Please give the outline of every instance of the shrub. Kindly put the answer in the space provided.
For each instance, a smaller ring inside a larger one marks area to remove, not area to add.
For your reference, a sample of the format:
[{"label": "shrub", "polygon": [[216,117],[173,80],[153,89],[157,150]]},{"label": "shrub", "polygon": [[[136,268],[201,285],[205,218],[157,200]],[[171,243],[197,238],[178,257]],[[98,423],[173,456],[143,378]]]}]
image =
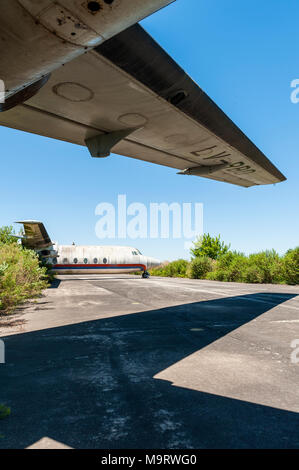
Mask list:
[{"label": "shrub", "polygon": [[250,255],[248,259],[248,265],[249,265],[246,277],[248,279],[252,279],[247,281],[248,282],[273,283],[278,283],[283,282],[283,263],[279,255],[273,250],[268,250],[260,253]]},{"label": "shrub", "polygon": [[217,268],[222,269],[228,269],[229,267],[235,259],[247,258],[246,257],[243,253],[240,253],[236,251],[229,251],[224,254],[220,255],[218,259],[217,260]]},{"label": "shrub", "polygon": [[46,277],[46,268],[40,267],[39,261],[38,257],[34,251],[23,249],[22,246],[15,243],[0,244],[0,313],[8,313],[18,304],[29,298],[38,296],[42,290],[47,287],[48,283]]},{"label": "shrub", "polygon": [[285,280],[288,284],[295,285],[299,284],[299,246],[294,249],[288,250],[283,260],[283,273]]},{"label": "shrub", "polygon": [[262,283],[285,283],[295,285],[299,284],[299,247],[289,250],[283,258],[274,250],[267,250],[247,256],[243,253],[229,250],[229,246],[220,240],[220,236],[213,238],[208,233],[194,242],[194,247],[190,250],[194,257],[189,264],[186,260],[179,260],[172,262],[151,270],[152,274],[157,276],[174,277],[187,277],[195,279],[203,279],[233,282]]},{"label": "shrub", "polygon": [[245,280],[245,275],[246,269],[248,265],[248,259],[244,255],[236,253],[233,257],[230,264],[228,266],[226,270],[226,280],[230,282],[244,282]]},{"label": "shrub", "polygon": [[189,262],[183,259],[179,259],[179,260],[174,261],[153,269],[149,271],[152,275],[166,277],[186,277],[186,272]]},{"label": "shrub", "polygon": [[12,226],[2,226],[4,227],[0,227],[0,244],[7,244],[16,243],[16,239],[14,235],[14,231]]},{"label": "shrub", "polygon": [[245,282],[250,283],[262,283],[263,281],[263,277],[261,271],[257,266],[253,265],[252,266],[248,266],[244,278]]},{"label": "shrub", "polygon": [[283,281],[282,261],[279,255],[273,250],[250,255],[249,258],[242,253],[234,252],[229,252],[219,257],[215,271],[213,274],[209,275],[209,279],[224,281],[237,282],[260,283],[279,283]]},{"label": "shrub", "polygon": [[228,281],[227,273],[225,270],[219,269],[214,269],[216,270],[207,273],[206,278],[208,280],[227,281]]},{"label": "shrub", "polygon": [[187,273],[188,277],[194,279],[205,279],[208,272],[213,270],[213,265],[212,261],[209,257],[205,256],[201,256],[201,257],[194,258],[191,262],[188,268]]},{"label": "shrub", "polygon": [[226,253],[221,255],[215,262],[213,271],[207,275],[207,279],[214,280],[225,281],[229,282],[230,281],[241,282],[244,277],[244,273],[246,262],[246,258],[244,254],[236,252],[229,251]]}]

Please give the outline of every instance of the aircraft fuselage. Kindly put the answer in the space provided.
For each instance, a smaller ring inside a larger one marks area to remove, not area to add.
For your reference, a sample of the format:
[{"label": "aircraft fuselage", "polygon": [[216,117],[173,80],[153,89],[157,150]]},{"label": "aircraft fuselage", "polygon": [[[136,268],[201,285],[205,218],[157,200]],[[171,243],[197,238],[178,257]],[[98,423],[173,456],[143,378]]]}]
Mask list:
[{"label": "aircraft fuselage", "polygon": [[149,269],[159,265],[160,261],[156,259],[142,255],[139,250],[133,247],[119,246],[88,246],[64,245],[54,244],[53,248],[58,255],[50,260],[53,265],[53,272],[64,274],[70,274],[74,273],[79,274],[96,274],[129,273],[139,271],[145,272]]}]

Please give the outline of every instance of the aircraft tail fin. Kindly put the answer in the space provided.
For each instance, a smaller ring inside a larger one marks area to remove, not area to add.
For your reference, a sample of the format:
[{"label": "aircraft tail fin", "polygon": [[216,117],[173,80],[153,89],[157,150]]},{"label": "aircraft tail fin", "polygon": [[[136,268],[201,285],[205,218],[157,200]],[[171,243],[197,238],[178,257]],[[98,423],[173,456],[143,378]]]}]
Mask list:
[{"label": "aircraft tail fin", "polygon": [[53,243],[50,238],[42,222],[34,221],[19,221],[15,223],[23,224],[24,228],[25,236],[22,241],[23,246],[30,249],[39,250],[46,248],[54,244]]}]

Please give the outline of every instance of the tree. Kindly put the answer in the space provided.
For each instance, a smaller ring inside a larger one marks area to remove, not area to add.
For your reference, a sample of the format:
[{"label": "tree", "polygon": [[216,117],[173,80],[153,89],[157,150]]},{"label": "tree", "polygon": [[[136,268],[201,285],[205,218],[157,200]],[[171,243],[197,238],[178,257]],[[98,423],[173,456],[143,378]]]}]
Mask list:
[{"label": "tree", "polygon": [[206,256],[212,259],[216,260],[222,255],[228,252],[230,245],[225,245],[223,241],[221,241],[220,236],[216,237],[211,237],[209,233],[197,238],[193,244],[194,246],[190,250],[192,256],[196,258],[199,257]]}]

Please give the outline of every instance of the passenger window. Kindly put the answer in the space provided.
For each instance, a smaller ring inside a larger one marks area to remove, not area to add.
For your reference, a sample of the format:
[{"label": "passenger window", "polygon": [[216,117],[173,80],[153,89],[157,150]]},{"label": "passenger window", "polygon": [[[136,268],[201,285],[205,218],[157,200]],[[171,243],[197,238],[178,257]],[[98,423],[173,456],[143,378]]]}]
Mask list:
[{"label": "passenger window", "polygon": [[86,258],[84,258],[84,263],[87,264],[88,263],[88,259]]},{"label": "passenger window", "polygon": [[75,257],[73,261],[76,265],[78,263],[78,259],[76,258]]},{"label": "passenger window", "polygon": [[107,264],[107,259],[105,257],[103,260],[104,265],[105,264]]},{"label": "passenger window", "polygon": [[66,258],[64,258],[63,261],[64,264],[67,264],[68,263],[68,259]]},{"label": "passenger window", "polygon": [[98,259],[96,258],[94,258],[93,262],[94,260],[94,264],[97,264],[98,263]]}]

